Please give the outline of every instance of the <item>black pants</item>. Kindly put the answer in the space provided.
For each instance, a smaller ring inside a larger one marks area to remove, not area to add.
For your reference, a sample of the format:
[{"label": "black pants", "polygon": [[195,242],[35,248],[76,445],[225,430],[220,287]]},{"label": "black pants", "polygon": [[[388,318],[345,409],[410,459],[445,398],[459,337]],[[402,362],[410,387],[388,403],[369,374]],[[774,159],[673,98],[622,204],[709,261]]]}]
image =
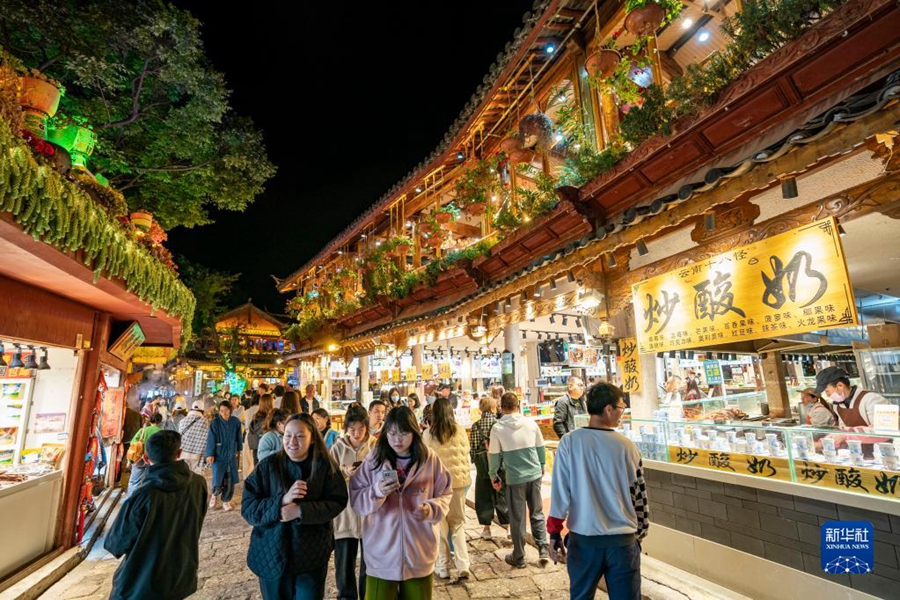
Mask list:
[{"label": "black pants", "polygon": [[479,523],[483,526],[489,526],[492,522],[496,511],[497,519],[500,524],[504,525],[509,523],[509,517],[507,505],[505,486],[498,492],[493,489],[488,472],[488,465],[487,452],[475,455],[476,476],[475,485],[475,509]]},{"label": "black pants", "polygon": [[[366,566],[363,554],[362,540],[354,538],[335,539],[335,551],[334,555],[337,587],[339,600],[356,600],[365,598],[366,584]],[[358,580],[356,574],[356,557],[359,549],[360,564]]]}]

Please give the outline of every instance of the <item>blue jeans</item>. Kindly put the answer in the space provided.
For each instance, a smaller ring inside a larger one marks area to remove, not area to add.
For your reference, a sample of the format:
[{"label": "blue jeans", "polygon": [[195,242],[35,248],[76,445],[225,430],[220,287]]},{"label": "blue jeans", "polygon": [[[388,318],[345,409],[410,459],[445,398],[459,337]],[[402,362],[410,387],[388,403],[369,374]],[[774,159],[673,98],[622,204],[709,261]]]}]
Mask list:
[{"label": "blue jeans", "polygon": [[570,533],[567,548],[568,555],[567,568],[570,580],[570,600],[586,600],[595,598],[596,591],[601,578],[605,575],[608,594],[611,600],[641,600],[640,547],[638,542],[625,546],[616,546],[606,547],[607,536],[586,536]]},{"label": "blue jeans", "polygon": [[324,599],[327,570],[327,566],[320,569],[293,575],[284,575],[278,579],[259,579],[262,596],[264,600],[320,600]]}]

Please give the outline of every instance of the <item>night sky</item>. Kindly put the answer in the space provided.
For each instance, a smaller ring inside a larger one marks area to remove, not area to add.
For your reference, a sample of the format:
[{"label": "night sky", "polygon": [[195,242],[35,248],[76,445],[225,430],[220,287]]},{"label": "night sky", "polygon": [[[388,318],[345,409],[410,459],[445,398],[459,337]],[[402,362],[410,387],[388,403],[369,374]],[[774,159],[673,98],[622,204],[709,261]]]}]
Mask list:
[{"label": "night sky", "polygon": [[262,195],[243,213],[213,212],[214,225],[170,231],[168,246],[175,253],[215,269],[243,274],[228,302],[234,307],[252,297],[254,304],[274,312],[283,312],[285,297],[277,292],[271,274],[282,278],[300,267],[332,238],[433,151],[473,93],[532,5],[532,0],[368,3],[295,3],[282,7],[267,3],[243,4],[240,10],[226,9],[224,4],[198,0],[177,0],[174,4],[189,10],[202,22],[207,53],[233,90],[232,105],[239,114],[250,116],[264,132],[269,157],[279,170]]}]

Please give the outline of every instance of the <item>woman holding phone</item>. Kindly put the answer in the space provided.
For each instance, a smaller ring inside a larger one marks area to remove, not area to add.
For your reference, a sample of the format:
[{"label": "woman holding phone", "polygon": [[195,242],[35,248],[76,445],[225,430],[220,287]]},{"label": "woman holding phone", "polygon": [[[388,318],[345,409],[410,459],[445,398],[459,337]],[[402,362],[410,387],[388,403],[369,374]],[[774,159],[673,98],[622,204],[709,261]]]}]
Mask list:
[{"label": "woman holding phone", "polygon": [[308,600],[324,598],[327,568],[334,545],[331,522],[346,507],[348,498],[346,484],[340,471],[332,460],[311,416],[306,413],[291,416],[285,425],[281,451],[260,462],[245,482],[241,510],[243,517],[253,528],[247,560],[248,567],[259,578],[262,595],[265,600],[290,598]]},{"label": "woman holding phone", "polygon": [[389,411],[385,422],[382,436],[350,480],[350,506],[362,519],[362,531],[367,573],[365,597],[369,600],[430,600],[432,596],[434,566],[438,555],[437,526],[446,516],[453,493],[450,474],[437,456],[424,445],[415,416],[408,407],[402,406]]},{"label": "woman holding phone", "polygon": [[[363,555],[362,538],[362,520],[349,505],[334,521],[336,583],[339,600],[355,600],[365,597],[366,570],[364,556],[361,561],[358,579],[356,573],[356,562],[357,554]],[[344,435],[337,439],[331,448],[331,455],[347,481],[354,475],[370,451],[374,440],[368,433],[368,412],[360,406],[351,405],[346,413],[344,421]]]}]

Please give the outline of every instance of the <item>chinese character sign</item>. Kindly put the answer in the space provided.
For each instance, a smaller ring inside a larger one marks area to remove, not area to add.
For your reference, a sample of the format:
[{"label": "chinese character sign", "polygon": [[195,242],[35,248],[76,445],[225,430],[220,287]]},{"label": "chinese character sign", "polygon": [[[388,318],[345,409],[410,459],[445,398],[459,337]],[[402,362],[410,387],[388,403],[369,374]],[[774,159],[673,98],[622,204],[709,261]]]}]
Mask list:
[{"label": "chinese character sign", "polygon": [[438,377],[442,379],[449,379],[452,377],[451,366],[451,362],[440,362],[438,365]]},{"label": "chinese character sign", "polygon": [[638,337],[638,353],[649,353],[780,336],[857,324],[857,315],[837,226],[833,218],[821,220],[635,284],[632,290]]},{"label": "chinese character sign", "polygon": [[434,365],[430,363],[424,363],[421,368],[421,376],[423,380],[430,380],[434,378]]},{"label": "chinese character sign", "polygon": [[719,361],[717,360],[705,360],[703,364],[706,377],[707,384],[711,386],[715,385],[719,385],[723,383],[723,378]]},{"label": "chinese character sign", "polygon": [[622,391],[629,393],[640,393],[642,388],[641,377],[642,379],[641,365],[637,342],[636,338],[626,338],[619,341],[619,372],[621,375]]}]

